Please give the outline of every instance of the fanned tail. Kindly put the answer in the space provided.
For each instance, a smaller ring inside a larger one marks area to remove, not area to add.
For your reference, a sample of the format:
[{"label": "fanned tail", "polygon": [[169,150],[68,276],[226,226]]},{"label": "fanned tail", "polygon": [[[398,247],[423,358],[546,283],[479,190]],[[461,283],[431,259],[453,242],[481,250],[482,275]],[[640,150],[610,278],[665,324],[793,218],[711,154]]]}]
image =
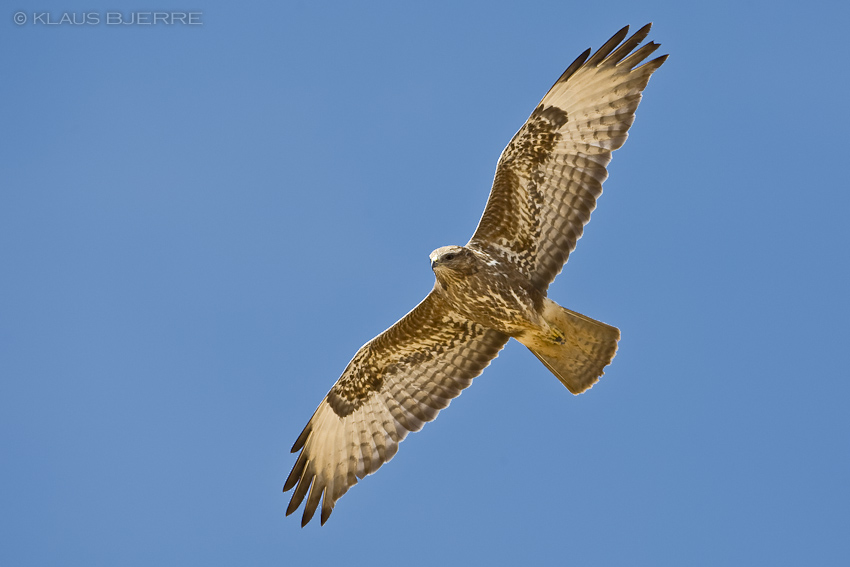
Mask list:
[{"label": "fanned tail", "polygon": [[620,338],[619,329],[564,308],[547,298],[543,313],[544,319],[550,328],[550,333],[528,334],[517,338],[574,394],[579,394],[593,386],[603,374],[604,367],[612,362],[617,350],[617,343]]}]

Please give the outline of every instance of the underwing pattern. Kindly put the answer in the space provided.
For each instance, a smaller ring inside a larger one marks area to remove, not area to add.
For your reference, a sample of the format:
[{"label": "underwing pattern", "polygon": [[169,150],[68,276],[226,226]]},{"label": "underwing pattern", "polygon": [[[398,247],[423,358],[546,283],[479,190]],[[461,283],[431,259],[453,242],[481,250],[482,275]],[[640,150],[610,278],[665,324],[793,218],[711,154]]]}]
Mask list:
[{"label": "underwing pattern", "polygon": [[648,24],[627,39],[628,25],[595,52],[585,51],[563,73],[502,152],[487,205],[471,240],[464,246],[446,246],[430,254],[436,281],[432,292],[406,316],[360,348],[296,440],[291,451],[300,453],[283,489],[294,491],[286,513],[291,514],[305,501],[302,526],[309,522],[321,504],[321,524],[327,522],[337,500],[359,481],[391,459],[408,433],[420,429],[469,386],[512,337],[528,347],[573,394],[583,392],[597,381],[615,354],[620,334],[616,328],[560,307],[546,296],[548,287],[566,263],[600,197],[612,152],[624,144],[644,90],[652,74],[665,62],[667,55],[644,62],[659,47],[654,41],[638,47],[651,30]]}]

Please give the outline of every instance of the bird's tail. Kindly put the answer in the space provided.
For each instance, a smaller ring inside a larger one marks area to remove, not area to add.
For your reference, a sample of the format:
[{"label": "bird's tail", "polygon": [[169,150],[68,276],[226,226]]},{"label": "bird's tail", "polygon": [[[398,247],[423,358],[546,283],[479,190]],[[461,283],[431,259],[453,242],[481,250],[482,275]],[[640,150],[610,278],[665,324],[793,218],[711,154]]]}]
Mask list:
[{"label": "bird's tail", "polygon": [[579,394],[592,387],[603,373],[603,369],[612,361],[615,355],[620,334],[617,328],[592,319],[562,307],[547,298],[544,306],[543,317],[550,328],[548,333],[527,334],[517,338],[523,344],[574,394]]}]

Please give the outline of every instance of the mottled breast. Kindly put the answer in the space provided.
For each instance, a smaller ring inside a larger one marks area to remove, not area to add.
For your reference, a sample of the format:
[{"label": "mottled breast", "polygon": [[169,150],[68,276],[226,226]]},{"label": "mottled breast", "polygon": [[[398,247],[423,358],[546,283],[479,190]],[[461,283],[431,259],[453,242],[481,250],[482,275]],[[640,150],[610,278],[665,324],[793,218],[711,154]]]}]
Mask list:
[{"label": "mottled breast", "polygon": [[494,258],[484,251],[462,246],[447,246],[434,251],[431,256],[433,270],[437,278],[436,289],[448,299],[455,309],[469,319],[489,328],[495,329],[510,335],[515,335],[539,326],[539,312],[542,307],[544,294],[534,289],[523,275],[506,261]]}]

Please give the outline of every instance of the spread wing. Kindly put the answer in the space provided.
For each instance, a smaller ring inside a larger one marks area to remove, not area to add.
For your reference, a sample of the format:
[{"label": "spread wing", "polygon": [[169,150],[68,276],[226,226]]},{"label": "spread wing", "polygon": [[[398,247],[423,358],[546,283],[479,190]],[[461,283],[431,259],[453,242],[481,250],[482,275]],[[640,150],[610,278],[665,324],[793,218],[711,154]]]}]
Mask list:
[{"label": "spread wing", "polygon": [[507,335],[480,326],[465,319],[453,311],[440,296],[432,292],[413,310],[386,331],[362,347],[354,357],[314,414],[292,448],[292,452],[301,452],[284,486],[284,492],[295,488],[286,515],[295,511],[307,496],[301,526],[310,521],[321,499],[321,524],[325,523],[338,499],[360,479],[374,472],[395,455],[399,444],[409,432],[417,431],[430,421],[471,383],[498,353],[508,340]]},{"label": "spread wing", "polygon": [[621,147],[625,142],[643,91],[651,75],[667,59],[666,55],[638,66],[659,47],[653,41],[636,50],[651,29],[649,23],[624,42],[629,26],[624,27],[593,55],[587,50],[572,63],[550,90],[503,152],[498,163],[493,186],[484,213],[469,245],[485,249],[512,262],[540,289],[544,291],[563,267],[581,235],[601,193],[612,151]]}]

